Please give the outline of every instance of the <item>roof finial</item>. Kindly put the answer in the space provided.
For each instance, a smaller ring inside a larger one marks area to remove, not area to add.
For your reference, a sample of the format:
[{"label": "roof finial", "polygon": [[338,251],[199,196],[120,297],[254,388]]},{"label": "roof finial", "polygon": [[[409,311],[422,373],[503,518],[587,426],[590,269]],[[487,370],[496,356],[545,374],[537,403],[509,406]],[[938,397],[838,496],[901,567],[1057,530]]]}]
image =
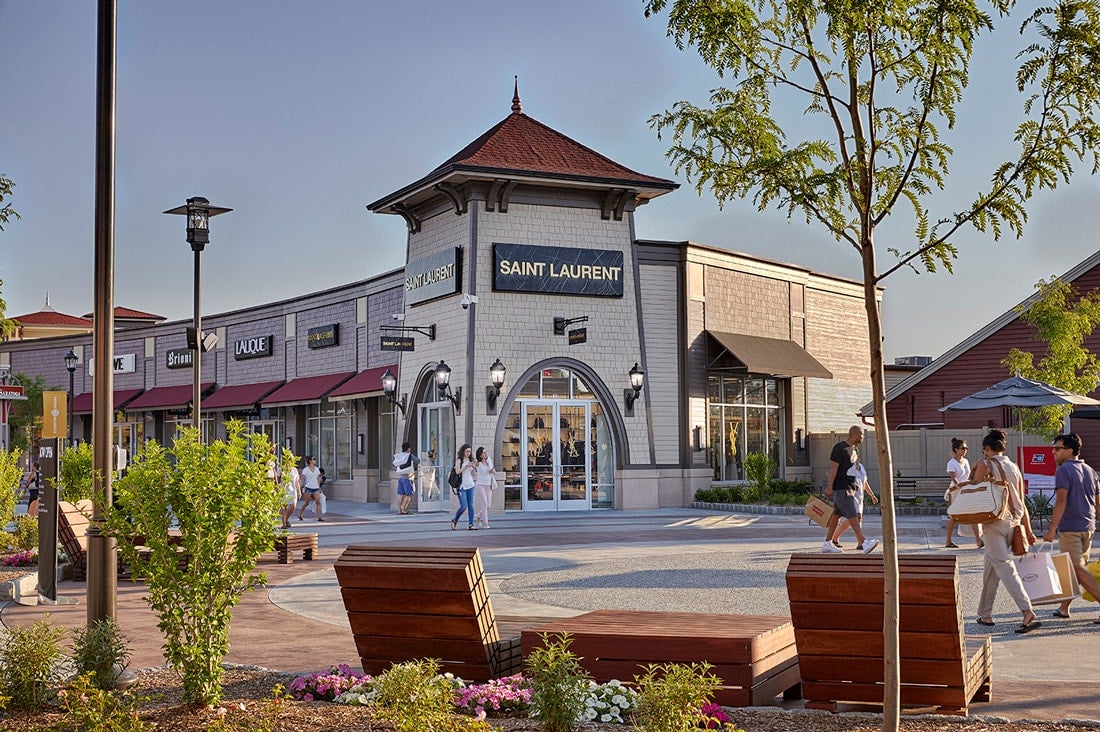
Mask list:
[{"label": "roof finial", "polygon": [[518,75],[515,75],[515,81],[514,94],[511,109],[514,114],[522,114],[522,107],[518,89]]},{"label": "roof finial", "polygon": [[52,309],[50,302],[50,295],[47,289],[45,297],[45,302],[44,311],[51,311]]}]

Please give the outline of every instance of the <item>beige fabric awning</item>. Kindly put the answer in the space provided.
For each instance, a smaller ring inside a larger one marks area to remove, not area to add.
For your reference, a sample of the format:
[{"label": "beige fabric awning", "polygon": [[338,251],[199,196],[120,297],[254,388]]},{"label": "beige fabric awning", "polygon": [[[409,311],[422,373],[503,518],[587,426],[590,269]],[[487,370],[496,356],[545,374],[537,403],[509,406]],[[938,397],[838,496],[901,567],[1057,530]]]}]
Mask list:
[{"label": "beige fabric awning", "polygon": [[834,375],[803,348],[793,341],[755,336],[727,333],[708,330],[707,332],[734,358],[744,364],[750,373],[792,377],[807,377],[831,379]]}]

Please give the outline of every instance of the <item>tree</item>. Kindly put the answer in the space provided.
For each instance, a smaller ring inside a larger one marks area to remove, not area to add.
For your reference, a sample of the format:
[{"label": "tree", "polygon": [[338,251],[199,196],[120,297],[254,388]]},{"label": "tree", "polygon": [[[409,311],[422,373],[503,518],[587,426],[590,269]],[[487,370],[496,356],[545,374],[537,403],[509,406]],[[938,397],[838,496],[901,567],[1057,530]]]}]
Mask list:
[{"label": "tree", "polygon": [[23,373],[13,374],[13,380],[24,387],[25,401],[14,402],[9,415],[10,446],[23,451],[31,450],[41,432],[43,405],[43,390],[61,390],[60,387],[47,387],[44,378],[40,376],[31,377]]},{"label": "tree", "polygon": [[[1033,353],[1013,348],[1002,362],[1009,370],[1027,378],[1041,381],[1076,393],[1087,394],[1095,389],[1100,380],[1100,358],[1085,347],[1084,342],[1100,324],[1100,291],[1094,291],[1079,297],[1075,287],[1056,277],[1049,281],[1041,280],[1036,286],[1039,295],[1029,303],[1016,308],[1020,319],[1036,329],[1035,338],[1046,344],[1046,354],[1036,363]],[[1067,405],[1020,410],[1019,418],[1025,431],[1041,435],[1051,440],[1062,431],[1065,419],[1074,408]]]},{"label": "tree", "polygon": [[[5,198],[9,197],[14,187],[14,183],[4,175],[0,174],[0,209],[0,231],[4,231],[4,225],[13,219],[20,219],[19,214],[11,207],[10,203],[4,204]],[[9,338],[14,331],[15,327],[14,322],[5,318],[6,302],[0,297],[0,341]],[[0,287],[4,281],[0,279]]]},{"label": "tree", "polygon": [[[1036,192],[1070,180],[1075,162],[1089,160],[1094,173],[1098,166],[1100,75],[1093,73],[1100,56],[1100,9],[1097,0],[1057,0],[1015,19],[1024,40],[1015,79],[1021,98],[1021,117],[1012,143],[1019,149],[993,165],[988,191],[978,192],[960,209],[936,214],[954,150],[940,138],[941,128],[952,129],[967,85],[975,42],[994,30],[994,17],[1011,21],[1016,0],[890,0],[832,3],[803,0],[645,0],[646,17],[669,9],[668,34],[681,50],[691,45],[732,87],[712,90],[709,108],[682,101],[649,119],[658,136],[671,135],[670,160],[701,192],[709,188],[719,204],[748,198],[762,210],[773,206],[820,226],[861,256],[882,498],[885,575],[884,621],[885,675],[884,730],[899,728],[897,555],[892,463],[886,411],[881,319],[877,290],[886,277],[903,268],[950,271],[957,252],[952,239],[967,226],[999,239],[1006,229],[1019,237],[1027,217],[1024,203]],[[880,268],[875,236],[881,225],[899,245],[886,249],[893,257]],[[896,229],[908,217],[899,215],[908,207],[913,225],[911,234]],[[783,115],[793,99],[805,111]],[[810,129],[804,139],[793,139],[797,129]]]}]

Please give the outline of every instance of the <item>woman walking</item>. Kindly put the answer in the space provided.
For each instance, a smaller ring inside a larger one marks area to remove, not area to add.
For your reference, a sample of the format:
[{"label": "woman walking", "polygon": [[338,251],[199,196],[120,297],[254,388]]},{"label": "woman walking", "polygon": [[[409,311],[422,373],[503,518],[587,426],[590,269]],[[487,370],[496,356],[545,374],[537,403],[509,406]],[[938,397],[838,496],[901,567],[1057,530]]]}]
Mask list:
[{"label": "woman walking", "polygon": [[[951,438],[952,458],[947,462],[946,471],[951,482],[945,494],[945,501],[950,505],[954,489],[960,484],[968,480],[971,470],[970,464],[966,457],[968,450],[965,440],[957,438]],[[947,530],[945,548],[959,548],[953,541],[956,524],[955,518],[949,515],[947,525]],[[983,543],[980,524],[971,524],[977,548],[983,548]]]},{"label": "woman walking", "polygon": [[314,509],[318,521],[325,521],[322,515],[320,499],[321,487],[321,473],[313,456],[306,456],[307,465],[301,472],[303,503],[297,514],[299,521],[304,519],[303,515],[310,502],[314,502]]},{"label": "woman walking", "polygon": [[494,484],[495,469],[487,451],[484,447],[478,447],[476,454],[476,472],[475,487],[477,502],[477,526],[482,528],[489,529],[488,512],[491,503]]},{"label": "woman walking", "polygon": [[476,530],[475,521],[474,493],[476,484],[475,473],[475,463],[471,445],[463,444],[459,450],[454,465],[454,469],[461,477],[462,481],[461,486],[458,490],[459,507],[451,522],[451,530],[455,530],[459,519],[463,513],[467,512],[469,524],[468,530]]},{"label": "woman walking", "polygon": [[983,523],[985,549],[983,582],[978,609],[978,625],[993,626],[992,614],[999,583],[1003,583],[1022,614],[1022,624],[1015,629],[1016,633],[1027,633],[1040,626],[1012,558],[1012,535],[1017,527],[1022,527],[1028,544],[1034,544],[1037,540],[1030,527],[1030,519],[1024,499],[1022,476],[1017,466],[1005,456],[1006,442],[1004,431],[992,428],[983,440],[983,460],[976,464],[971,482],[976,484],[988,480],[1004,480],[1007,484],[1007,504],[1003,518]]}]

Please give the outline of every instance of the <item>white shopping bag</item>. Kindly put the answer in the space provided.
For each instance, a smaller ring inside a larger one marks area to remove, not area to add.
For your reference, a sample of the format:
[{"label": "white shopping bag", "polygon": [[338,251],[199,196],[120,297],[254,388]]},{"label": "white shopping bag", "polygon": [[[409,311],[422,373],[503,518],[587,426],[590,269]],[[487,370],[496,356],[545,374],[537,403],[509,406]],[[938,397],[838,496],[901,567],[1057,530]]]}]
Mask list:
[{"label": "white shopping bag", "polygon": [[327,514],[327,500],[325,495],[322,490],[318,495],[320,505],[320,509],[322,514]]},{"label": "white shopping bag", "polygon": [[1016,559],[1018,572],[1029,598],[1034,600],[1062,594],[1062,584],[1051,554],[1047,552],[1039,553],[1030,553]]}]

